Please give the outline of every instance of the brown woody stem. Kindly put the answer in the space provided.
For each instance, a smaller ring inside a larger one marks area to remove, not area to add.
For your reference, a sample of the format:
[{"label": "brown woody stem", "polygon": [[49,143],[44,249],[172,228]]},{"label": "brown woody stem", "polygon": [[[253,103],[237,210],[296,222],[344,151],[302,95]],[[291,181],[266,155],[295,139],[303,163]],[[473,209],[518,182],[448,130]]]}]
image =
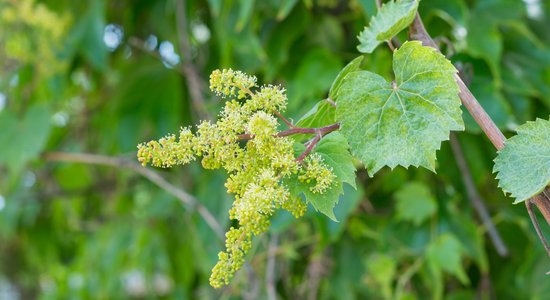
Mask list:
[{"label": "brown woody stem", "polygon": [[[325,135],[340,128],[340,123],[336,123],[322,127],[316,128],[306,128],[294,127],[284,131],[279,132],[276,136],[279,137],[289,136],[299,134],[315,134],[319,132],[321,133],[321,137]],[[241,134],[237,136],[239,140],[243,141],[252,139],[254,136],[250,134]]]},{"label": "brown woody stem", "polygon": [[289,125],[289,128],[295,128],[295,126],[285,117],[279,112],[275,110],[274,113],[277,117],[283,121],[288,127]]},{"label": "brown woody stem", "polygon": [[315,146],[320,140],[322,136],[320,132],[318,132],[316,136],[314,138],[307,142],[307,147],[303,153],[295,160],[299,162],[303,161],[306,156],[312,151]]}]

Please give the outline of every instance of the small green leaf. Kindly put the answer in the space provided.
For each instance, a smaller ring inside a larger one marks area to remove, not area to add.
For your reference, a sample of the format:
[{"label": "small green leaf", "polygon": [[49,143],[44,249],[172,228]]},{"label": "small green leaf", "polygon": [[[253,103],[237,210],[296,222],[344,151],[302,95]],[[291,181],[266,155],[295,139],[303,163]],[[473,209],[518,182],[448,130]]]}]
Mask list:
[{"label": "small green leaf", "polygon": [[512,137],[505,142],[505,147],[498,152],[498,156],[495,160],[494,172],[498,172],[496,177],[499,181],[499,185],[505,193],[509,193],[516,199],[514,203],[520,203],[543,191],[546,186],[550,183],[550,121],[538,119],[535,121],[528,122],[517,128],[517,135]]},{"label": "small green leaf", "polygon": [[395,193],[396,206],[397,214],[397,218],[401,220],[410,221],[417,226],[430,217],[435,213],[437,206],[436,202],[427,186],[419,182],[412,182],[407,184]]},{"label": "small green leaf", "polygon": [[[302,128],[317,128],[329,125],[335,123],[335,107],[326,100],[321,100],[296,123],[295,126]],[[311,137],[311,134],[298,134],[291,137],[293,137],[297,141],[301,141],[307,138]]]},{"label": "small green leaf", "polygon": [[352,157],[349,151],[349,147],[346,138],[338,132],[332,132],[324,137],[319,143],[314,151],[321,155],[327,165],[333,168],[333,172],[339,180],[350,185],[356,189],[355,174],[356,169],[354,165]]},{"label": "small green leaf", "polygon": [[311,192],[310,188],[312,184],[300,182],[297,178],[291,178],[286,182],[289,189],[293,194],[298,195],[303,193],[307,202],[311,203],[315,209],[326,215],[333,220],[337,221],[335,216],[333,210],[339,200],[340,196],[343,192],[343,182],[347,183],[355,188],[355,167],[353,164],[351,155],[348,151],[349,147],[345,138],[338,132],[334,132],[325,136],[316,147],[315,152],[320,154],[325,162],[332,170],[336,178],[331,188],[322,194]]},{"label": "small green leaf", "polygon": [[422,46],[420,42],[405,42],[394,54],[393,65],[395,81],[390,83],[377,74],[366,71],[352,72],[346,76],[337,95],[338,102],[335,119],[341,122],[341,132],[347,138],[353,154],[364,162],[371,177],[384,166],[394,169],[398,164],[407,168],[411,165],[421,166],[433,171],[435,167],[435,154],[444,140],[448,140],[450,130],[464,130],[464,125],[461,116],[460,102],[457,85],[454,76],[457,71],[445,57],[431,48]]},{"label": "small green leaf", "polygon": [[321,100],[296,123],[295,126],[303,128],[313,128],[325,126],[335,123],[335,107],[325,100]]},{"label": "small green leaf", "polygon": [[330,89],[329,92],[329,96],[332,100],[336,101],[336,96],[341,85],[346,75],[352,72],[359,71],[364,58],[363,56],[359,56],[346,65],[340,72],[332,84]]},{"label": "small green leaf", "polygon": [[414,19],[418,6],[418,0],[397,0],[385,3],[374,17],[370,19],[369,27],[365,27],[358,37],[360,44],[357,49],[363,53],[372,53],[377,46],[384,41],[391,39],[410,24]]},{"label": "small green leaf", "polygon": [[431,242],[426,251],[426,257],[429,267],[437,274],[441,274],[442,271],[445,271],[456,276],[462,284],[468,284],[468,278],[463,268],[461,263],[464,250],[456,237],[448,233],[440,235],[434,242]]}]

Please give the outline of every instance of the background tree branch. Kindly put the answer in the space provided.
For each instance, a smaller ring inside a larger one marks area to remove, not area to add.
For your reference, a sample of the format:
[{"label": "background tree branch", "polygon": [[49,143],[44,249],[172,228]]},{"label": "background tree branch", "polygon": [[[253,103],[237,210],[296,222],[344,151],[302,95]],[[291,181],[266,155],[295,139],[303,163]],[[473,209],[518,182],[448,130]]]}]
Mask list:
[{"label": "background tree branch", "polygon": [[191,210],[196,210],[215,233],[221,242],[225,236],[224,231],[212,213],[194,197],[185,191],[173,185],[156,172],[130,160],[120,157],[113,157],[103,155],[84,153],[49,152],[42,155],[46,161],[57,162],[66,162],[108,166],[116,168],[125,168],[133,171],[143,176],[159,187],[175,197]]}]

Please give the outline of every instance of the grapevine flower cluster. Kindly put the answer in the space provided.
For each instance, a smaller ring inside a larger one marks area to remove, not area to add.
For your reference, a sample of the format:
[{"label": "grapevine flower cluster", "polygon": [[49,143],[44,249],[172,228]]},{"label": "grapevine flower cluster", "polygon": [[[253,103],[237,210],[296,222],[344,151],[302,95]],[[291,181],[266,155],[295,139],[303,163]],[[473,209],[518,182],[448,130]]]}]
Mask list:
[{"label": "grapevine flower cluster", "polygon": [[190,128],[182,128],[178,136],[171,134],[157,141],[152,141],[138,145],[138,159],[144,165],[150,164],[159,167],[169,167],[188,163],[202,156],[201,164],[206,169],[224,169],[229,175],[225,185],[228,192],[234,195],[235,200],[229,212],[229,218],[238,221],[238,226],[233,227],[226,233],[225,252],[219,252],[219,262],[214,266],[210,279],[210,284],[217,288],[229,283],[235,272],[243,266],[247,252],[252,248],[252,237],[266,232],[270,225],[270,219],[276,209],[285,209],[298,218],[305,213],[307,206],[299,195],[293,195],[285,185],[284,180],[292,178],[312,184],[310,190],[314,193],[322,193],[332,186],[335,176],[330,168],[325,165],[320,155],[313,153],[303,159],[296,159],[294,152],[294,140],[278,131],[280,117],[289,124],[279,113],[286,109],[287,99],[284,88],[273,85],[258,86],[256,77],[250,76],[239,71],[230,70],[215,70],[210,77],[210,89],[219,96],[228,99],[216,122],[203,121],[197,126],[194,134]]}]

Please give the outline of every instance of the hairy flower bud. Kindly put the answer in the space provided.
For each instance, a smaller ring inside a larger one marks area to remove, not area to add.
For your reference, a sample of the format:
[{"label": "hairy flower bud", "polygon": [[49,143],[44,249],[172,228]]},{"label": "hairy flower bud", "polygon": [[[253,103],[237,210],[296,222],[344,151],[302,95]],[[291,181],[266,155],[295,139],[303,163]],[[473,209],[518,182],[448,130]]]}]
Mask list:
[{"label": "hairy flower bud", "polygon": [[322,157],[319,154],[315,153],[308,156],[304,161],[305,166],[304,168],[305,172],[304,172],[298,177],[300,181],[309,183],[311,182],[315,182],[315,185],[310,188],[310,191],[314,193],[324,193],[332,184],[336,176],[332,173],[332,169],[326,166],[323,161]]}]

